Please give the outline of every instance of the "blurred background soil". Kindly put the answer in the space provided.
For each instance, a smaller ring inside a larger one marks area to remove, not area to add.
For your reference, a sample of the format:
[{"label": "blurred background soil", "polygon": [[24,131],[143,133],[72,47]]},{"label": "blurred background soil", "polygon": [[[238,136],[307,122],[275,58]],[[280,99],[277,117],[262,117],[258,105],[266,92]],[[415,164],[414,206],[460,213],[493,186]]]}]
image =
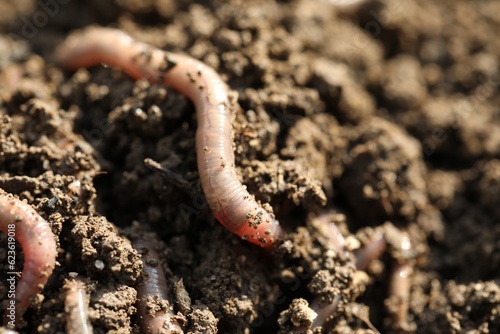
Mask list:
[{"label": "blurred background soil", "polygon": [[[277,1],[252,0],[208,1],[141,0],[87,1],[65,0],[4,0],[0,2],[0,188],[28,201],[50,223],[58,243],[58,264],[46,288],[26,314],[21,333],[65,333],[64,281],[72,271],[86,277],[90,299],[90,315],[95,333],[141,333],[135,317],[136,285],[141,279],[141,261],[129,240],[150,230],[156,237],[155,247],[161,248],[168,280],[174,287],[174,306],[189,333],[313,333],[307,302],[341,296],[340,306],[322,331],[336,333],[395,333],[500,333],[500,37],[500,1],[368,0],[353,6],[338,5],[343,1],[311,0]],[[70,31],[90,25],[113,26],[124,30],[137,39],[167,50],[189,54],[215,68],[239,96],[240,109],[234,117],[234,137],[238,172],[251,193],[270,206],[289,236],[274,252],[266,252],[235,237],[215,221],[204,200],[196,166],[194,107],[185,97],[171,89],[143,81],[135,82],[118,70],[104,66],[67,73],[49,61],[54,48]],[[328,235],[314,217],[326,214],[352,243],[363,245],[376,228],[389,225],[408,232],[412,247],[408,324],[402,327],[397,320],[398,302],[388,297],[390,274],[398,251],[392,247],[368,267],[366,279],[358,285],[352,254],[328,252]],[[6,254],[0,251],[0,308],[6,307]],[[172,171],[174,178],[147,166],[143,161],[150,158]],[[1,234],[0,246],[7,243]]]}]

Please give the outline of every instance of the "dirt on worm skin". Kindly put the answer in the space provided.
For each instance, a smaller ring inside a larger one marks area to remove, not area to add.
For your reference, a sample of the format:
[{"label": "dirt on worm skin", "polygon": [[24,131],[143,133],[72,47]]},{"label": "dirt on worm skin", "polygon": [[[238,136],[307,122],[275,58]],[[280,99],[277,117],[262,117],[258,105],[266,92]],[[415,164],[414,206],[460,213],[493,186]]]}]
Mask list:
[{"label": "dirt on worm skin", "polygon": [[[140,333],[135,306],[142,265],[128,238],[152,232],[159,241],[178,319],[188,333],[397,333],[500,333],[500,64],[500,1],[431,1],[367,0],[356,6],[337,6],[335,0],[251,1],[126,0],[100,1],[25,0],[0,2],[0,188],[28,201],[50,223],[58,244],[58,265],[44,290],[26,313],[19,333],[65,333],[64,282],[73,271],[84,277],[90,297],[90,317],[95,333]],[[273,210],[288,236],[272,253],[257,248],[228,233],[212,216],[202,194],[197,171],[195,143],[196,119],[193,106],[185,97],[170,89],[143,81],[134,82],[118,70],[103,66],[67,73],[50,62],[51,51],[70,31],[93,24],[118,27],[143,41],[171,51],[187,53],[217,69],[237,94],[241,108],[234,116],[234,140],[239,175],[251,193]],[[408,232],[411,241],[413,267],[407,323],[401,326],[396,315],[405,302],[388,296],[391,269],[401,254],[392,246],[363,273],[355,270],[353,254],[329,251],[328,231],[314,217],[325,213],[341,230],[351,249],[364,245],[379,226],[392,226]],[[314,317],[313,301],[330,302],[340,295],[339,306],[324,329],[310,326]],[[6,237],[0,233],[0,310],[7,306]],[[22,270],[22,249],[18,244],[18,270]],[[148,158],[160,164],[161,169],[144,162]]]}]

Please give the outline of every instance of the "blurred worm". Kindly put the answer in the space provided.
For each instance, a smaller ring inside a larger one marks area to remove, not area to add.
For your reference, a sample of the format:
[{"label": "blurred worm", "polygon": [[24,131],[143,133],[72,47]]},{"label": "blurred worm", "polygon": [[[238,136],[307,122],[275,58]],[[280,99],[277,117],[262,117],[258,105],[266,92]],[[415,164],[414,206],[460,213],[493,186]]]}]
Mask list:
[{"label": "blurred worm", "polygon": [[[152,333],[183,333],[183,330],[176,320],[172,318],[174,316],[171,299],[172,300],[167,284],[164,271],[162,268],[158,252],[147,241],[141,239],[133,242],[133,246],[142,256],[144,281],[136,287],[138,300],[137,305],[139,321],[142,332],[147,334]],[[167,310],[150,308],[147,303],[155,303],[159,301],[162,302],[168,301]]]},{"label": "blurred worm", "polygon": [[387,243],[384,236],[383,232],[377,230],[368,243],[361,248],[355,251],[356,259],[356,269],[365,271],[371,263],[382,255],[386,248]]},{"label": "blurred worm", "polygon": [[[389,288],[389,298],[395,298],[398,302],[400,307],[394,316],[396,324],[399,328],[403,328],[407,324],[409,293],[410,288],[409,277],[411,273],[411,266],[406,261],[400,262],[394,261],[394,265],[391,274]],[[365,271],[372,262],[381,256],[386,249],[387,245],[386,234],[382,231],[376,231],[369,241],[361,248],[354,251],[356,260],[356,269]],[[340,252],[345,251],[345,240],[335,223],[332,221],[329,213],[324,213],[314,218],[318,225],[328,237],[329,244],[328,247],[336,252]],[[332,303],[325,306],[321,307],[319,298],[317,298],[311,303],[311,307],[318,315],[313,322],[313,327],[323,325],[327,320],[336,310],[340,301],[340,295],[336,295]],[[392,227],[391,230],[395,245],[398,249],[406,251],[411,250],[411,245],[407,233]],[[369,319],[364,320],[372,330],[378,332],[369,321]]]},{"label": "blurred worm", "polygon": [[[8,286],[7,297],[9,301],[3,320],[4,324],[11,328],[20,322],[24,313],[38,293],[43,289],[55,266],[57,254],[55,238],[49,225],[31,206],[0,189],[0,230],[7,235],[7,264]],[[15,239],[21,245],[24,255],[24,262],[22,276],[18,283],[17,287],[14,287],[15,281],[15,275],[14,271],[16,255],[20,253],[16,251]]]},{"label": "blurred worm", "polygon": [[121,30],[99,27],[91,27],[72,35],[56,50],[55,57],[56,62],[67,69],[74,69],[104,64],[118,67],[135,79],[146,78],[152,82],[158,82],[175,89],[189,98],[195,105],[198,124],[196,139],[198,169],[203,190],[210,208],[215,216],[228,230],[253,243],[265,247],[270,247],[274,241],[282,237],[283,233],[278,221],[255,200],[237,178],[232,137],[231,111],[236,103],[235,99],[230,97],[229,88],[215,70],[199,61],[188,56],[166,52],[135,40]]},{"label": "blurred worm", "polygon": [[66,286],[67,289],[64,302],[66,315],[66,329],[68,334],[93,334],[93,329],[89,317],[89,301],[85,289],[84,281],[79,277],[69,280]]}]

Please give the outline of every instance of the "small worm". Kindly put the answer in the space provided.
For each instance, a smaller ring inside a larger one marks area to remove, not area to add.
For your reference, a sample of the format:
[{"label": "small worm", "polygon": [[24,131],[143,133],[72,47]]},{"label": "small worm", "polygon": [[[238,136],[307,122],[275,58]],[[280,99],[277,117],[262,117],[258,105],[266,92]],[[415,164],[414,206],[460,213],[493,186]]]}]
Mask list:
[{"label": "small worm", "polygon": [[[410,278],[413,272],[413,264],[411,260],[406,258],[401,259],[393,259],[393,266],[390,278],[389,291],[389,295],[388,299],[392,300],[396,303],[397,307],[396,311],[391,315],[394,320],[396,328],[400,330],[404,330],[409,328],[408,316],[410,305],[410,295],[411,285]],[[411,250],[412,246],[407,232],[400,232],[397,242],[398,249],[404,252],[405,251]]]},{"label": "small worm", "polygon": [[89,317],[89,300],[85,290],[85,282],[79,277],[69,280],[66,285],[66,292],[64,304],[65,304],[66,320],[66,329],[68,334],[93,334],[93,329]]},{"label": "small worm", "polygon": [[412,266],[407,262],[400,263],[396,261],[395,262],[392,269],[389,288],[389,299],[393,299],[398,305],[397,311],[392,315],[394,319],[396,327],[400,329],[408,328],[408,317],[410,302],[410,292],[411,286],[410,281],[410,277],[413,271]]},{"label": "small worm", "polygon": [[[136,287],[138,300],[137,305],[138,315],[142,333],[184,333],[181,327],[176,320],[172,318],[174,316],[170,294],[164,272],[162,268],[158,252],[145,240],[140,239],[133,242],[133,246],[142,255],[143,269],[143,274],[145,281],[141,283]],[[167,310],[159,307],[157,310],[148,308],[148,302],[153,302],[157,299],[162,302],[168,302]]]},{"label": "small worm", "polygon": [[[15,258],[18,253],[15,248],[14,239],[21,245],[24,255],[24,262],[22,276],[11,296],[9,287],[7,296],[10,300],[3,319],[4,324],[10,327],[19,323],[24,313],[36,295],[43,289],[55,266],[57,254],[55,238],[49,225],[31,206],[0,189],[0,230],[8,236],[7,257],[8,262],[7,269],[13,273],[15,264]],[[15,279],[15,273],[9,274],[9,278]]]},{"label": "small worm", "polygon": [[372,262],[380,257],[385,250],[387,245],[383,232],[377,230],[374,235],[363,247],[355,251],[356,259],[356,268],[359,270],[363,270],[365,271]]},{"label": "small worm", "polygon": [[230,96],[228,87],[215,70],[199,61],[188,56],[166,52],[135,40],[125,33],[119,30],[101,27],[92,27],[71,35],[55,52],[55,62],[68,69],[74,69],[104,64],[118,67],[135,79],[146,78],[152,82],[159,82],[175,89],[189,98],[195,105],[198,123],[196,135],[197,161],[202,187],[210,208],[216,218],[229,230],[240,237],[263,247],[270,247],[276,240],[281,238],[283,233],[278,221],[255,200],[238,179],[235,167],[235,157],[233,149],[231,115],[236,103]]},{"label": "small worm", "polygon": [[[328,243],[327,247],[337,253],[345,251],[345,239],[338,227],[334,222],[330,213],[326,212],[314,217],[313,220],[318,223],[317,226],[328,238]],[[323,325],[326,321],[336,310],[341,299],[341,295],[336,295],[331,303],[324,306],[320,306],[320,298],[315,298],[311,303],[310,307],[317,313],[317,317],[313,321],[312,328]]]},{"label": "small worm", "polygon": [[320,306],[320,300],[321,299],[317,298],[312,302],[310,307],[317,313],[317,317],[314,320],[311,327],[313,328],[319,326],[323,326],[329,317],[336,311],[338,306],[341,299],[341,295],[335,295],[333,302],[324,306]]},{"label": "small worm", "polygon": [[[408,320],[410,293],[410,277],[413,271],[411,260],[407,259],[398,259],[394,258],[392,269],[389,279],[389,288],[388,299],[393,301],[397,304],[397,308],[391,315],[397,328],[404,330],[409,328]],[[387,247],[388,243],[401,252],[410,252],[412,248],[408,233],[387,225],[382,230],[378,230],[363,247],[355,251],[357,270],[366,270],[373,261],[380,257]],[[318,326],[324,323],[331,314],[336,310],[340,299],[337,295],[332,303],[320,309],[318,300],[313,301],[311,307],[318,313],[318,317],[314,321],[313,325]],[[342,251],[343,246],[338,246],[344,244],[340,233],[334,224],[328,222],[324,215],[316,218],[320,223],[329,224],[329,235],[331,248],[337,251]],[[367,326],[372,326],[368,321]]]}]

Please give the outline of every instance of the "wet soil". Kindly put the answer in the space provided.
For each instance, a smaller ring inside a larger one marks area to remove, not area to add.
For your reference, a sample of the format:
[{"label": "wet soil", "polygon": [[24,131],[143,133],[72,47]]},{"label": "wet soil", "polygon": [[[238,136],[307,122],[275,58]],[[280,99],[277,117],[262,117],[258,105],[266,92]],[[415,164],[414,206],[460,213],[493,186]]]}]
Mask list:
[{"label": "wet soil", "polygon": [[[355,6],[338,6],[334,0],[252,1],[127,0],[101,1],[0,1],[0,188],[29,202],[51,225],[58,244],[58,265],[44,290],[25,315],[20,333],[65,333],[64,284],[72,271],[84,277],[90,297],[90,317],[95,333],[141,333],[136,316],[136,287],[142,280],[142,261],[129,239],[153,232],[155,247],[161,251],[173,299],[171,303],[187,333],[391,333],[500,333],[500,38],[500,1],[430,1],[369,0]],[[119,27],[140,40],[170,51],[186,53],[216,68],[239,96],[240,109],[235,116],[234,135],[238,173],[252,194],[272,208],[288,236],[270,253],[251,245],[228,232],[212,217],[201,191],[196,164],[194,107],[185,97],[171,89],[143,81],[134,82],[118,70],[103,66],[67,73],[49,61],[53,49],[70,31],[90,25]],[[390,247],[363,272],[355,271],[355,248],[368,243],[375,230],[385,227],[407,232],[412,245],[410,255],[401,255],[396,247]],[[411,263],[409,312],[403,324],[397,314],[406,303],[391,295],[391,271],[399,261]],[[312,326],[314,300],[326,304],[340,297],[339,306],[322,328]],[[328,232],[316,216],[326,217],[348,240],[348,252],[332,251]],[[0,251],[0,308],[6,308],[6,254]],[[150,167],[145,158],[160,163],[164,171]],[[5,236],[0,234],[1,250],[6,245]]]}]

